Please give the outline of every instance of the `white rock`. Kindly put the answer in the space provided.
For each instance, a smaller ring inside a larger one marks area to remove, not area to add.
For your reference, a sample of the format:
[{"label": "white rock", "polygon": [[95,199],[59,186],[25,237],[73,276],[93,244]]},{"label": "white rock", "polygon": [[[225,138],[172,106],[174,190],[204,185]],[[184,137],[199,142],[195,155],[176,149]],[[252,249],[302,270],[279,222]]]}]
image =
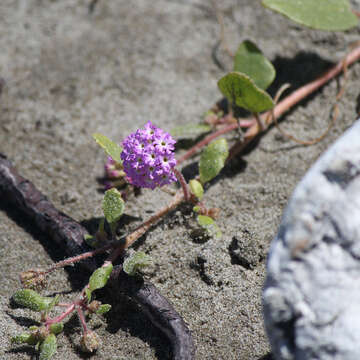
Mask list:
[{"label": "white rock", "polygon": [[296,188],[285,211],[278,233],[271,246],[267,267],[267,277],[263,293],[264,314],[266,330],[276,359],[312,359],[323,360],[327,359],[356,360],[360,359],[360,120],[358,120],[314,165]]}]

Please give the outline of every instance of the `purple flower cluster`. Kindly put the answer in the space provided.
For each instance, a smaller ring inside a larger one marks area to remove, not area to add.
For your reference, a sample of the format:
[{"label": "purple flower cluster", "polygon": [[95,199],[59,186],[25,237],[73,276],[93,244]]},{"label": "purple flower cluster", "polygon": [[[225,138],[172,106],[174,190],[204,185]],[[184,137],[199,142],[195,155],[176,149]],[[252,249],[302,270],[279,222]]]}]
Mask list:
[{"label": "purple flower cluster", "polygon": [[123,150],[121,154],[124,170],[127,176],[127,180],[132,184],[136,186],[154,189],[156,187],[165,185],[177,180],[172,170],[176,164],[176,160],[173,153],[175,141],[170,134],[157,127],[149,121],[143,129],[139,129],[134,133],[129,135],[123,142]]}]

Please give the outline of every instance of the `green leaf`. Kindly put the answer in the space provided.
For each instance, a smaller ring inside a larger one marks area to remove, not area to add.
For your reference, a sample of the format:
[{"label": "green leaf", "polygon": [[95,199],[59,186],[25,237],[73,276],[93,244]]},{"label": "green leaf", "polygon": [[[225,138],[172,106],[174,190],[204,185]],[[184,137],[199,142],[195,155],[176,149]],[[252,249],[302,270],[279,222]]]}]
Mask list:
[{"label": "green leaf", "polygon": [[59,323],[54,323],[50,325],[50,332],[56,335],[57,334],[61,333],[63,330],[64,326],[62,322],[57,322]]},{"label": "green leaf", "polygon": [[119,220],[123,213],[124,209],[124,202],[119,191],[117,189],[113,188],[111,189],[106,191],[105,194],[102,205],[104,215],[106,219],[109,224],[113,224],[117,222]]},{"label": "green leaf", "polygon": [[50,297],[43,297],[33,290],[29,289],[24,289],[22,290],[18,290],[13,296],[14,301],[18,304],[25,307],[35,311],[42,311],[47,310],[47,309],[54,299]]},{"label": "green leaf", "polygon": [[91,301],[91,295],[92,291],[88,288],[86,288],[85,291],[85,293],[88,303]]},{"label": "green leaf", "polygon": [[220,228],[218,226],[212,218],[207,216],[202,215],[198,215],[197,217],[197,221],[199,225],[207,231],[209,235],[214,237],[216,238],[220,238],[222,235]]},{"label": "green leaf", "polygon": [[194,206],[193,209],[194,212],[197,213],[201,210],[200,206]]},{"label": "green leaf", "polygon": [[199,164],[200,180],[203,184],[211,180],[218,175],[221,170],[224,166],[226,159],[228,155],[228,145],[226,139],[222,138],[209,144],[204,150],[201,155]]},{"label": "green leaf", "polygon": [[26,343],[30,345],[35,345],[37,341],[37,340],[34,335],[35,334],[27,333],[26,332],[15,336],[11,338],[11,342],[14,343],[19,344]]},{"label": "green leaf", "polygon": [[357,26],[358,22],[358,18],[352,11],[348,0],[263,0],[262,2],[263,6],[267,7],[286,16],[296,22],[308,27],[321,30],[336,31],[342,31]]},{"label": "green leaf", "polygon": [[88,246],[93,247],[91,248],[96,248],[98,246],[98,242],[95,236],[89,234],[85,234],[84,236],[84,240]]},{"label": "green leaf", "polygon": [[255,44],[247,40],[241,43],[235,55],[234,64],[234,71],[242,73],[247,75],[254,81],[255,85],[264,90],[272,83],[275,78],[276,73],[274,68],[272,64],[262,53]]},{"label": "green leaf", "polygon": [[55,334],[51,334],[47,336],[43,342],[40,347],[40,353],[39,360],[49,360],[55,353],[57,349],[57,342]]},{"label": "green leaf", "polygon": [[187,124],[187,125],[175,127],[170,132],[173,137],[178,138],[189,138],[194,139],[203,134],[207,133],[211,131],[211,126],[207,124]]},{"label": "green leaf", "polygon": [[190,180],[189,184],[191,192],[200,200],[202,199],[204,192],[204,190],[202,184],[198,181],[194,179],[193,179],[191,180]]},{"label": "green leaf", "polygon": [[112,141],[104,135],[103,135],[99,133],[95,133],[94,135],[93,133],[93,137],[98,144],[104,149],[107,155],[111,156],[114,161],[121,164],[122,162],[120,155],[122,151],[122,147]]},{"label": "green leaf", "polygon": [[125,260],[123,264],[123,269],[128,275],[133,276],[137,273],[138,270],[151,264],[151,258],[143,252],[139,251],[134,254]]},{"label": "green leaf", "polygon": [[218,81],[218,86],[223,95],[232,103],[236,105],[252,112],[262,112],[273,108],[275,104],[269,94],[255,85],[254,81],[246,75],[238,72],[230,72]]},{"label": "green leaf", "polygon": [[104,267],[101,267],[94,271],[89,280],[89,288],[91,292],[97,289],[99,289],[105,286],[111,274],[113,267],[112,263]]},{"label": "green leaf", "polygon": [[96,312],[96,314],[101,315],[106,313],[111,310],[111,305],[109,304],[102,304]]}]

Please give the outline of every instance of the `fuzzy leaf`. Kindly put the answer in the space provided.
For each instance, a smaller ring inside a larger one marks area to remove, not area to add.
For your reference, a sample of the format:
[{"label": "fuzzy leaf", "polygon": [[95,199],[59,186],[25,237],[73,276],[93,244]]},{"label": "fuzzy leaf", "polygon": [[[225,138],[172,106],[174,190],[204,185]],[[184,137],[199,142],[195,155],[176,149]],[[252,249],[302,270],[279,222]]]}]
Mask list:
[{"label": "fuzzy leaf", "polygon": [[14,343],[19,344],[26,343],[30,345],[35,345],[37,341],[37,340],[33,334],[29,333],[22,333],[11,338],[11,342]]},{"label": "fuzzy leaf", "polygon": [[117,189],[113,188],[111,189],[106,191],[105,194],[102,205],[104,215],[106,219],[109,224],[113,224],[117,222],[119,220],[123,213],[124,209],[124,202],[119,191]]},{"label": "fuzzy leaf", "polygon": [[272,64],[262,53],[255,44],[250,41],[246,40],[240,44],[235,56],[234,63],[234,71],[242,73],[247,75],[254,81],[255,85],[264,90],[272,83],[275,78],[276,73],[274,68]]},{"label": "fuzzy leaf", "polygon": [[96,248],[98,245],[98,241],[95,236],[89,234],[85,234],[84,236],[84,240],[88,246],[93,247],[91,248]]},{"label": "fuzzy leaf", "polygon": [[202,184],[198,181],[194,179],[193,179],[191,180],[190,180],[189,184],[191,192],[200,200],[202,199],[204,192],[204,190]]},{"label": "fuzzy leaf", "polygon": [[88,303],[91,301],[91,295],[92,291],[88,288],[86,288],[85,291],[85,293]]},{"label": "fuzzy leaf", "polygon": [[122,151],[122,147],[112,141],[104,135],[103,135],[99,133],[95,133],[94,135],[93,133],[93,137],[98,144],[104,149],[107,155],[111,156],[114,161],[121,164],[122,162],[120,155]]},{"label": "fuzzy leaf", "polygon": [[275,104],[269,94],[255,85],[254,81],[245,74],[238,72],[230,72],[218,81],[218,86],[223,95],[232,103],[251,112],[262,112],[273,108]]},{"label": "fuzzy leaf", "polygon": [[56,335],[57,334],[61,333],[63,330],[64,326],[62,322],[57,322],[59,323],[54,323],[50,325],[50,332]]},{"label": "fuzzy leaf", "polygon": [[171,135],[177,138],[189,138],[194,139],[203,134],[207,133],[211,131],[211,126],[207,124],[187,124],[187,125],[175,127],[170,131]]},{"label": "fuzzy leaf", "polygon": [[54,298],[48,297],[43,297],[33,290],[29,289],[25,289],[21,290],[18,290],[13,296],[14,301],[18,304],[25,307],[35,311],[42,311],[47,310],[49,306],[54,300]]},{"label": "fuzzy leaf", "polygon": [[105,286],[111,274],[113,268],[113,264],[110,264],[105,267],[101,267],[94,271],[89,280],[89,289],[91,292],[95,290],[99,289]]},{"label": "fuzzy leaf", "polygon": [[194,206],[193,209],[194,212],[197,213],[201,210],[200,206]]},{"label": "fuzzy leaf", "polygon": [[111,310],[111,305],[109,304],[102,304],[96,312],[96,314],[101,315],[106,313]]},{"label": "fuzzy leaf", "polygon": [[209,235],[214,237],[216,238],[220,238],[222,235],[220,228],[218,226],[212,218],[207,216],[202,215],[198,215],[197,217],[197,221],[199,225],[207,231]]},{"label": "fuzzy leaf", "polygon": [[228,145],[226,139],[222,138],[209,144],[204,150],[201,155],[199,164],[200,180],[203,184],[211,180],[218,175],[221,170],[224,166],[226,159],[228,155]]},{"label": "fuzzy leaf", "polygon": [[55,353],[57,349],[57,342],[55,334],[51,334],[47,336],[43,342],[40,347],[40,353],[39,360],[49,360]]},{"label": "fuzzy leaf", "polygon": [[336,31],[343,31],[351,28],[357,26],[358,22],[358,18],[352,11],[348,0],[263,0],[262,2],[263,6],[267,7],[286,16],[296,22],[308,27],[321,30]]},{"label": "fuzzy leaf", "polygon": [[137,273],[136,272],[142,268],[151,264],[151,260],[150,257],[143,252],[139,251],[134,254],[125,260],[123,265],[123,269],[128,275],[133,276]]}]

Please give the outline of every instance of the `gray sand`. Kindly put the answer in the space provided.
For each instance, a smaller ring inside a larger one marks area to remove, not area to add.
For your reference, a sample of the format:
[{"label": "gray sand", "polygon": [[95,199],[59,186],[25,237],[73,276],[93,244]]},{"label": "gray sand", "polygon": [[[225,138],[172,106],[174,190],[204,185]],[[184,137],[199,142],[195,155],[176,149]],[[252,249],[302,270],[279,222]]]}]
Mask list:
[{"label": "gray sand", "polygon": [[[226,72],[215,64],[212,53],[219,37],[219,27],[209,1],[101,0],[92,15],[88,14],[88,0],[35,1],[2,0],[0,6],[0,75],[6,79],[7,86],[0,101],[0,152],[7,154],[22,174],[34,182],[58,208],[79,221],[101,217],[101,195],[96,178],[101,176],[105,156],[91,138],[91,133],[100,132],[118,141],[150,119],[167,130],[177,125],[200,121],[203,113],[221,98],[215,82]],[[347,91],[340,104],[340,115],[334,128],[324,141],[311,147],[298,146],[281,136],[275,128],[271,129],[250,152],[232,163],[208,188],[205,197],[206,204],[222,209],[218,223],[223,232],[223,239],[198,243],[191,238],[192,218],[183,207],[168,217],[146,235],[138,248],[149,253],[155,264],[147,276],[173,304],[191,328],[197,347],[197,359],[230,359],[259,360],[270,351],[262,323],[261,296],[267,250],[280,222],[281,213],[294,187],[315,160],[356,118],[356,99],[359,94],[360,63],[349,69]],[[258,0],[225,0],[219,5],[224,12],[228,42],[234,52],[242,40],[253,39],[278,69],[278,79],[271,89],[273,94],[282,83],[289,82],[296,88],[323,72],[331,61],[338,61],[346,54],[347,44],[358,40],[359,30],[335,34],[306,30],[262,8]],[[9,298],[19,286],[18,273],[25,269],[47,266],[63,258],[63,254],[20,213],[0,202],[0,269],[2,276],[0,291],[0,358],[9,360],[33,358],[31,347],[11,346],[8,337],[31,325],[31,311],[10,307]],[[105,322],[95,318],[91,322],[103,339],[103,346],[91,359],[168,359],[170,349],[164,337],[128,299],[118,299],[117,304],[105,290],[98,296],[114,305]],[[283,127],[300,138],[307,139],[319,136],[327,126],[338,83],[333,81],[284,117]],[[158,190],[149,190],[127,204],[126,214],[134,217],[124,230],[129,230],[169,201],[169,196]],[[53,274],[46,295],[65,290],[65,298],[75,296],[85,281],[84,273],[71,268]],[[77,359],[86,357],[78,351],[79,325],[74,316],[59,339],[59,349],[54,359]],[[221,50],[217,56],[227,69],[231,70],[231,59]],[[239,263],[239,253],[252,265],[250,270]],[[230,252],[231,244],[238,244],[240,250]]]}]

